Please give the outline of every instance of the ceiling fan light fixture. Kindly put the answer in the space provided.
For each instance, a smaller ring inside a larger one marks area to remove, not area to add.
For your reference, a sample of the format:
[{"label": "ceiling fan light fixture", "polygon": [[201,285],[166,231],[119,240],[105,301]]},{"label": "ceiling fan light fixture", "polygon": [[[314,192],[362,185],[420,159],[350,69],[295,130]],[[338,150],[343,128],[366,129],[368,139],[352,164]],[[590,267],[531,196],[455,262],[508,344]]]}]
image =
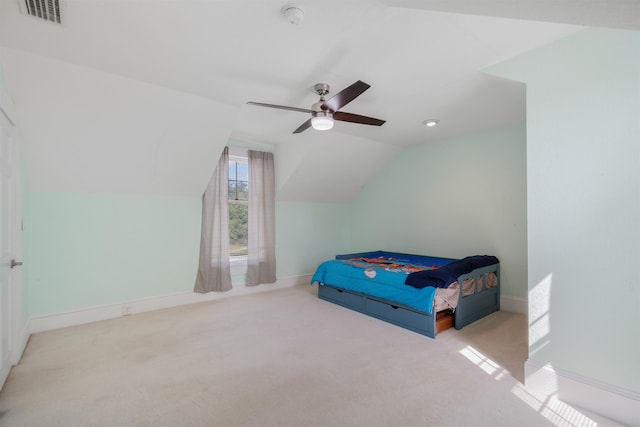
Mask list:
[{"label": "ceiling fan light fixture", "polygon": [[331,112],[325,111],[315,112],[311,120],[311,126],[316,130],[329,130],[333,128],[334,124],[334,120],[332,116]]}]

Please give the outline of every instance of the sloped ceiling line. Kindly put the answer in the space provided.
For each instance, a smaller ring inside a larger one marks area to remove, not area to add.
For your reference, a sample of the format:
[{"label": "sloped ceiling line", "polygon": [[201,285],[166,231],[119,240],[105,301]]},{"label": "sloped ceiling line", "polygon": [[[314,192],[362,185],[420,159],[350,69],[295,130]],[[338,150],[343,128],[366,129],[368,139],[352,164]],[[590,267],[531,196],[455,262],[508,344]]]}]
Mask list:
[{"label": "sloped ceiling line", "polygon": [[[350,1],[328,0],[321,2],[299,0],[306,17],[300,25],[291,25],[280,15],[281,1],[157,1],[151,10],[145,2],[114,0],[107,2],[66,0],[64,26],[46,25],[20,13],[17,2],[0,2],[0,43],[9,53],[1,57],[5,78],[24,126],[30,177],[35,188],[178,194],[200,194],[210,176],[210,159],[231,137],[273,145],[290,164],[282,163],[281,196],[290,200],[349,201],[400,149],[525,120],[523,88],[511,82],[488,78],[479,72],[488,65],[579,31],[581,27],[485,16],[489,15],[516,16],[502,1]],[[373,87],[349,106],[356,113],[388,120],[382,128],[340,122],[330,133],[310,132],[296,136],[290,134],[305,118],[301,115],[246,106],[248,100],[307,107],[317,100],[311,89],[316,82],[330,83],[333,93],[361,78]],[[607,9],[599,3],[576,14],[575,1],[517,1],[525,12],[517,16],[543,19],[550,14],[580,16],[578,23],[613,22],[620,7]],[[624,10],[620,23],[635,11],[638,2],[616,1]],[[420,121],[435,116],[442,124],[426,133]],[[59,87],[45,86],[41,79],[55,74]]]}]

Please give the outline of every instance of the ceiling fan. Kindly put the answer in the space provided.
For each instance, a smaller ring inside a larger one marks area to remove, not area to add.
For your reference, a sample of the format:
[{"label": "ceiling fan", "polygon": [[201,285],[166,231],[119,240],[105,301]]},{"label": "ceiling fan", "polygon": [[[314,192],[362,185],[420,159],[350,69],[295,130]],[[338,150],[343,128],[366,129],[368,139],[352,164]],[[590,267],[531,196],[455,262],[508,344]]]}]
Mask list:
[{"label": "ceiling fan", "polygon": [[300,108],[255,102],[248,102],[248,104],[265,107],[310,113],[311,117],[296,129],[293,134],[300,133],[311,127],[317,130],[328,130],[332,128],[335,120],[368,125],[380,126],[384,124],[385,120],[339,111],[339,109],[355,99],[371,86],[359,80],[358,81],[344,89],[326,101],[324,97],[329,93],[329,85],[324,83],[318,83],[314,85],[314,92],[320,96],[320,100],[312,105],[311,109]]}]

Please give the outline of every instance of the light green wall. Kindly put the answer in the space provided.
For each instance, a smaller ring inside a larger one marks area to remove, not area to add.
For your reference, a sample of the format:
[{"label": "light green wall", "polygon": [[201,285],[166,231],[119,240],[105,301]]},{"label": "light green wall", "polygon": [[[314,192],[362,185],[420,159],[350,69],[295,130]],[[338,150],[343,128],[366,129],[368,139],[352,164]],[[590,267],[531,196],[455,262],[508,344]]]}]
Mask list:
[{"label": "light green wall", "polygon": [[[28,195],[28,205],[26,234],[28,283],[25,287],[25,316],[35,316],[153,296],[192,290],[197,269],[200,237],[201,198],[186,197],[68,193],[33,192]],[[339,252],[344,252],[348,245],[347,205],[337,204],[284,203],[278,202],[276,206],[278,278],[312,273],[319,262]]]},{"label": "light green wall", "polygon": [[32,192],[29,196],[29,215],[27,223],[29,255],[29,275],[28,298],[30,315],[39,315],[192,289],[197,267],[201,208],[199,198],[187,197],[114,195],[107,194],[57,193]]},{"label": "light green wall", "polygon": [[638,393],[640,384],[640,240],[640,32],[590,29],[551,45],[531,52],[495,67],[496,74],[527,82],[528,231],[529,281],[530,360],[537,365],[550,364],[557,369],[571,372]]},{"label": "light green wall", "polygon": [[457,258],[477,254],[493,254],[500,259],[504,295],[526,298],[526,216],[525,125],[520,124],[509,127],[449,140],[423,144],[403,151],[366,187],[353,204],[351,221],[352,247],[354,251],[380,249]]},{"label": "light green wall", "polygon": [[278,202],[276,206],[276,225],[277,229],[276,244],[276,254],[278,275],[282,277],[313,273],[320,262],[333,257],[337,254],[347,252],[349,247],[349,225],[348,221],[349,205],[345,204],[316,203]]}]

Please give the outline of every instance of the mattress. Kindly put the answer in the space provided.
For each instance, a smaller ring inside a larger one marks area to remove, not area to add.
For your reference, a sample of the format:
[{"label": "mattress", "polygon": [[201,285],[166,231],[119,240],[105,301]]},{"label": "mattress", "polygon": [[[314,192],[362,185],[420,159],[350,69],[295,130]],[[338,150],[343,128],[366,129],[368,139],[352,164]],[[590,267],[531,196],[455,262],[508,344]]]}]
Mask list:
[{"label": "mattress", "polygon": [[[326,261],[319,266],[312,278],[311,284],[317,283],[326,284],[378,298],[429,314],[447,309],[456,309],[459,300],[460,286],[457,281],[450,284],[446,287],[438,288],[431,286],[418,288],[404,284],[408,276],[417,272],[421,273],[433,271],[459,261],[454,259],[407,254],[382,251],[373,251],[353,254],[339,255],[333,260]],[[463,296],[471,294],[484,289],[474,289],[474,281],[471,277],[463,282]],[[493,287],[497,285],[497,278],[494,273],[489,273],[494,277],[488,277],[481,281],[481,287]]]},{"label": "mattress", "polygon": [[326,284],[365,294],[427,313],[432,315],[436,288],[430,286],[421,289],[406,285],[405,281],[408,275],[414,272],[442,267],[456,260],[453,259],[381,251],[368,252],[344,255],[339,255],[333,260],[326,261],[319,266],[312,278],[311,283]]}]

